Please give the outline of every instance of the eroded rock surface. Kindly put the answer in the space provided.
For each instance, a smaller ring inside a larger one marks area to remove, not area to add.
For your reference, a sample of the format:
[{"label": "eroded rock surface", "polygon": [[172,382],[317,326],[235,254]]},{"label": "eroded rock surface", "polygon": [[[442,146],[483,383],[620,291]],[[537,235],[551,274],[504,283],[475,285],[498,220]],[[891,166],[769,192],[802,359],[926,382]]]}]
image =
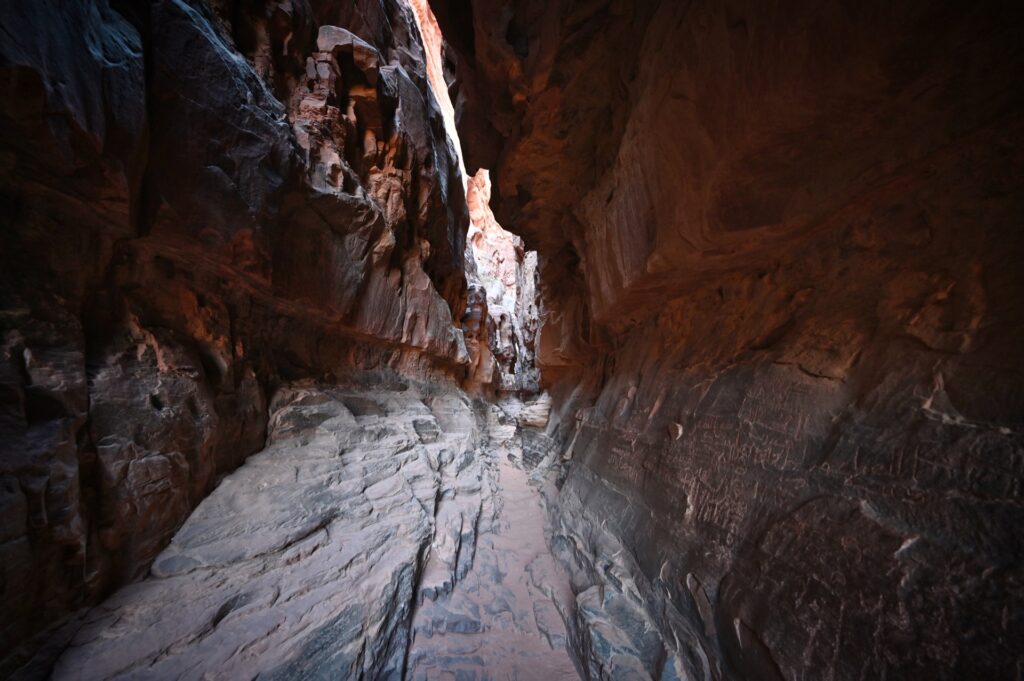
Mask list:
[{"label": "eroded rock surface", "polygon": [[572,567],[577,603],[573,647],[591,678],[864,679],[1013,678],[1024,664],[1017,641],[1024,637],[1020,527],[1024,510],[1024,422],[1021,241],[1024,98],[1014,83],[1024,63],[1020,13],[991,5],[844,3],[523,2],[435,0],[432,4],[458,66],[454,95],[469,170],[491,168],[497,218],[540,252],[544,317],[537,342],[538,365],[554,399],[554,436],[567,463],[559,496],[559,551]]},{"label": "eroded rock surface", "polygon": [[477,279],[487,302],[489,348],[496,361],[497,378],[495,388],[504,393],[534,394],[539,390],[540,376],[535,362],[536,340],[539,323],[537,288],[538,267],[537,252],[525,250],[522,239],[502,228],[496,221],[490,208],[491,186],[488,171],[481,169],[467,181],[467,202],[470,213],[470,225],[467,241],[476,263]]},{"label": "eroded rock surface", "polygon": [[[0,8],[0,75],[6,87],[0,106],[0,346],[0,672],[45,675],[56,657],[60,676],[187,676],[227,669],[253,675],[485,676],[490,665],[530,679],[524,649],[547,677],[570,673],[560,640],[589,679],[1017,678],[1024,668],[1021,524],[1024,520],[1024,231],[1023,22],[1018,9],[993,3],[700,2],[597,0],[433,0],[438,24],[417,22],[427,4],[394,0],[150,0],[37,1]],[[497,401],[484,417],[473,417],[456,384],[478,395],[531,390],[539,382],[552,399]],[[493,216],[481,182],[469,183],[444,122],[458,119],[470,172],[491,169]],[[368,368],[404,375],[410,387],[356,385],[348,379]],[[538,252],[539,329],[532,320],[529,250]],[[505,449],[496,458],[464,455],[485,438]],[[563,561],[568,577],[539,548],[544,538]],[[499,221],[525,240],[487,236]],[[480,244],[465,243],[472,212]],[[538,508],[551,513],[548,533],[537,522]]]},{"label": "eroded rock surface", "polygon": [[6,87],[0,108],[0,193],[4,223],[0,260],[0,405],[0,515],[2,519],[0,675],[16,667],[38,643],[32,636],[129,580],[137,579],[215,482],[264,445],[268,395],[281,383],[305,377],[335,381],[363,368],[388,368],[454,385],[465,379],[471,361],[460,324],[466,308],[465,241],[468,217],[458,166],[425,74],[424,52],[406,3],[281,1],[255,5],[227,0],[161,0],[138,3],[91,0],[66,6],[57,2],[7,3],[1,11],[0,75]]},{"label": "eroded rock surface", "polygon": [[[459,394],[427,394],[407,385],[387,388],[292,386],[274,396],[267,447],[229,476],[200,504],[153,563],[149,578],[123,589],[88,613],[53,670],[54,679],[203,678],[205,673],[236,678],[401,678],[409,643],[409,622],[425,578],[452,583],[471,565],[481,507],[485,463],[479,451],[483,438],[468,400]],[[449,554],[430,547],[462,547]]]},{"label": "eroded rock surface", "polygon": [[[502,406],[492,405],[487,409],[484,445],[478,462],[484,466],[484,498],[475,533],[475,550],[472,562],[455,583],[431,577],[429,563],[412,624],[412,641],[407,672],[409,679],[463,679],[467,681],[530,679],[574,680],[580,678],[567,649],[566,619],[571,616],[573,599],[568,577],[548,548],[548,520],[539,487],[530,481],[530,464],[523,459],[523,436],[547,424],[547,412],[538,420],[536,404],[524,409],[515,397]],[[439,519],[451,513],[449,500],[438,515]],[[450,571],[442,569],[437,574],[448,577]],[[454,516],[464,523],[464,512]],[[450,531],[441,536],[457,536]]]},{"label": "eroded rock surface", "polygon": [[460,141],[456,132],[456,114],[449,90],[454,83],[454,54],[447,46],[427,0],[410,0],[410,5],[423,38],[428,79],[442,111],[462,171],[470,220],[465,258],[468,289],[468,304],[464,322],[471,364],[467,384],[478,392],[531,395],[538,392],[540,378],[535,359],[539,314],[537,290],[538,264],[537,253],[525,250],[522,239],[500,227],[491,210],[491,186],[488,170],[479,168],[470,178],[466,176]]},{"label": "eroded rock surface", "polygon": [[[390,380],[336,387],[300,383],[281,389],[273,398],[267,447],[227,477],[204,499],[157,557],[147,578],[124,588],[73,622],[46,652],[59,653],[51,672],[54,679],[278,678],[433,679],[579,678],[567,648],[565,621],[574,603],[567,574],[548,549],[546,516],[539,488],[530,482],[522,451],[522,431],[543,426],[548,416],[544,404],[507,400],[504,407],[473,405],[463,393]],[[47,669],[51,661],[40,657],[22,675]]]}]

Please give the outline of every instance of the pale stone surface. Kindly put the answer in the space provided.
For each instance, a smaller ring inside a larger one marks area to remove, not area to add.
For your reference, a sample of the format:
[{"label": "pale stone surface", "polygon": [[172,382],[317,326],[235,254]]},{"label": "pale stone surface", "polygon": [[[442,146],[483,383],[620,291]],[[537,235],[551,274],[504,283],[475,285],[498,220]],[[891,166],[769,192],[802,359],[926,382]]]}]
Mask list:
[{"label": "pale stone surface", "polygon": [[412,640],[407,678],[421,681],[453,678],[475,681],[514,679],[548,679],[558,681],[580,678],[567,649],[567,635],[564,621],[571,613],[573,597],[567,575],[548,550],[547,537],[548,520],[539,488],[529,480],[520,443],[521,432],[531,426],[493,405],[488,410],[481,461],[484,466],[484,502],[476,531],[475,552],[471,566],[456,582],[435,586],[425,584],[412,623]]},{"label": "pale stone surface", "polygon": [[525,250],[522,239],[500,227],[490,208],[491,186],[488,170],[479,168],[471,177],[467,175],[460,142],[456,133],[455,109],[449,93],[450,57],[438,24],[427,0],[410,0],[410,5],[423,38],[428,80],[440,107],[462,171],[470,220],[465,261],[469,293],[468,309],[464,319],[471,364],[467,385],[476,391],[531,394],[539,389],[540,376],[535,361],[535,349],[539,320],[537,280],[539,274],[537,252]]},{"label": "pale stone surface", "polygon": [[536,287],[538,274],[536,251],[526,251],[522,239],[505,230],[496,221],[490,208],[491,188],[488,171],[481,169],[467,181],[467,203],[470,213],[470,226],[467,241],[475,259],[477,276],[486,294],[489,323],[489,346],[497,364],[497,388],[502,391],[529,394],[538,391],[540,375],[535,363],[535,346],[539,317]]},{"label": "pale stone surface", "polygon": [[200,504],[155,561],[148,578],[120,590],[78,620],[53,669],[53,679],[347,678],[484,679],[529,678],[578,679],[568,648],[565,621],[574,607],[569,577],[547,548],[547,516],[539,489],[522,466],[520,431],[534,427],[507,414],[517,408],[514,400],[505,400],[508,408],[473,406],[463,393],[401,385],[376,387],[299,384],[281,389],[272,401],[267,447],[231,474]]},{"label": "pale stone surface", "polygon": [[[121,590],[89,613],[54,669],[54,679],[162,678],[203,678],[208,673],[227,678],[400,678],[409,640],[409,620],[424,580],[434,572],[451,585],[461,562],[470,566],[482,501],[481,484],[484,468],[479,448],[483,441],[468,399],[457,394],[424,394],[411,387],[401,390],[294,386],[282,390],[273,399],[268,447],[224,479],[198,507],[153,564],[151,577]],[[462,554],[443,551],[449,545],[462,546]],[[429,555],[427,572],[420,563]]]},{"label": "pale stone surface", "polygon": [[[1024,94],[1020,12],[994,3],[755,1],[432,0],[441,22],[415,22],[424,0],[84,0],[5,3],[0,48],[0,205],[5,219],[0,255],[0,677],[40,651],[24,676],[45,677],[59,654],[58,676],[247,676],[486,677],[492,670],[528,678],[571,675],[561,644],[590,679],[1012,679],[1024,670],[1024,574],[1021,567],[1024,482],[1024,230]],[[459,118],[471,170],[493,169],[493,197],[479,174],[470,186],[443,122]],[[455,384],[481,395],[531,391],[539,382],[550,394],[498,400],[474,415]],[[266,441],[269,395],[284,385],[266,451],[228,476]],[[144,572],[159,553],[151,575],[91,610],[79,611]],[[433,388],[401,387],[390,369],[420,379]],[[345,380],[367,367],[381,372],[358,388]],[[542,545],[548,539],[569,572],[563,576]],[[530,304],[538,286],[543,300],[536,329]],[[495,215],[526,241],[497,232]],[[465,240],[471,210],[479,245]],[[294,386],[311,376],[332,389]],[[550,539],[537,515],[547,505]]]}]

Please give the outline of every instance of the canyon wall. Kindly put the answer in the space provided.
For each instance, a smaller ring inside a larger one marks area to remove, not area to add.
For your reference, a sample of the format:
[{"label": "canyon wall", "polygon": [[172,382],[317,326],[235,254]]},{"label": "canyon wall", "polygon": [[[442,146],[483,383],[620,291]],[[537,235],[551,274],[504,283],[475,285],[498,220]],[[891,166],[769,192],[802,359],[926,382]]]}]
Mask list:
[{"label": "canyon wall", "polygon": [[[108,677],[237,671],[276,676],[401,677],[409,668],[440,675],[446,631],[499,640],[466,613],[445,611],[485,578],[501,583],[501,544],[529,528],[529,541],[513,552],[526,591],[557,593],[517,634],[567,642],[589,679],[1017,678],[1024,673],[1024,572],[1021,567],[1024,482],[1024,103],[1021,11],[998,3],[688,2],[657,0],[432,0],[438,23],[420,29],[425,0],[90,0],[74,3],[40,0],[1,8],[0,102],[0,330],[0,675]],[[550,546],[572,574],[567,596],[543,554],[526,473],[541,484],[549,468]],[[477,409],[456,385],[482,395],[548,389],[552,398]],[[509,518],[530,518],[530,528],[500,526],[500,473],[518,485]],[[444,128],[457,118],[468,174]],[[487,561],[473,563],[479,533],[488,534]],[[500,641],[498,646],[530,661],[533,649]]]},{"label": "canyon wall", "polygon": [[427,0],[409,0],[423,39],[428,79],[442,109],[446,128],[450,131],[464,178],[470,220],[466,255],[469,305],[466,322],[467,340],[473,359],[468,386],[480,394],[515,393],[527,396],[537,392],[540,378],[535,359],[539,312],[537,305],[537,253],[525,251],[522,240],[502,227],[495,218],[490,206],[491,188],[489,173],[485,168],[478,169],[472,177],[466,177],[462,147],[456,131],[456,114],[450,91],[455,84],[455,53],[448,48],[438,23]]},{"label": "canyon wall", "polygon": [[145,3],[93,1],[7,3],[0,12],[5,38],[0,49],[3,237],[0,249],[0,320],[4,350],[0,370],[0,611],[0,676],[10,672],[66,614],[145,574],[155,556],[215,483],[266,443],[269,399],[281,383],[307,377],[332,382],[358,370],[392,370],[453,386],[465,379],[472,361],[461,326],[466,307],[465,246],[468,216],[461,174],[426,75],[423,51],[410,9],[400,2],[161,0]]},{"label": "canyon wall", "polygon": [[536,252],[525,250],[522,239],[498,225],[490,208],[491,187],[488,172],[482,169],[467,181],[467,202],[470,213],[470,228],[466,240],[476,266],[476,276],[482,295],[486,298],[488,318],[488,344],[495,360],[496,377],[493,382],[495,389],[504,393],[532,394],[538,392],[540,377],[535,360],[535,347],[539,321],[537,298],[538,262]]},{"label": "canyon wall", "polygon": [[544,316],[537,343],[538,362],[555,401],[552,427],[566,463],[555,505],[555,548],[575,572],[574,650],[591,678],[733,679],[1016,678],[1024,667],[1024,577],[1020,565],[1024,511],[1024,235],[1024,93],[1016,82],[1024,67],[1020,11],[997,3],[822,3],[434,0],[432,4],[458,66],[453,92],[469,172],[491,168],[496,218],[540,252]]}]

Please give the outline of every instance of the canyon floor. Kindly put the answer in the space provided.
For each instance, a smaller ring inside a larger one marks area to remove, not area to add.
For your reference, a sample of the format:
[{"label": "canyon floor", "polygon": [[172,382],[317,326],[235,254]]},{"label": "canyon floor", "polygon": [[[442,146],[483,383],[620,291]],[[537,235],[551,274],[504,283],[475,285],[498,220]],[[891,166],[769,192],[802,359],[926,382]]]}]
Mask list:
[{"label": "canyon floor", "polygon": [[537,418],[538,407],[473,405],[462,393],[432,393],[401,384],[372,388],[321,387],[309,384],[281,389],[273,404],[267,447],[222,481],[189,518],[154,563],[148,578],[123,588],[85,615],[55,664],[53,679],[365,678],[370,679],[575,679],[579,676],[567,652],[563,615],[572,598],[567,575],[548,551],[541,494],[524,469],[519,420]]},{"label": "canyon floor", "polygon": [[491,405],[487,416],[487,445],[480,451],[489,493],[484,499],[472,568],[449,591],[434,599],[424,599],[413,617],[413,637],[409,662],[409,678],[416,680],[473,681],[528,679],[579,679],[578,674],[566,651],[567,638],[563,618],[574,598],[566,574],[550,554],[546,537],[546,513],[537,487],[529,479],[516,431],[516,421],[500,407]]}]

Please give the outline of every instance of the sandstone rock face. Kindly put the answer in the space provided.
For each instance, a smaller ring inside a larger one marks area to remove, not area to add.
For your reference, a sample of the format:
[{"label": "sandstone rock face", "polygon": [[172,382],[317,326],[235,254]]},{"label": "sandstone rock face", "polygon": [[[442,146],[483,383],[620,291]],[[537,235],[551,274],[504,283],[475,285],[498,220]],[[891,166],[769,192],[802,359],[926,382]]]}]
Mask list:
[{"label": "sandstone rock face", "polygon": [[539,319],[537,300],[538,261],[536,251],[526,252],[520,238],[502,228],[495,219],[490,209],[491,186],[487,171],[481,169],[468,181],[467,202],[470,213],[470,227],[467,239],[476,263],[477,277],[486,295],[489,333],[489,347],[497,362],[498,378],[496,387],[503,392],[535,393],[539,387],[539,373],[535,364],[535,345]]},{"label": "sandstone rock face", "polygon": [[[470,217],[466,256],[469,300],[466,322],[467,343],[471,359],[470,383],[477,391],[528,394],[536,393],[539,387],[539,374],[535,361],[535,346],[539,319],[537,303],[538,260],[536,252],[526,252],[521,239],[500,227],[490,208],[491,188],[488,171],[481,169],[464,181]],[[429,80],[444,116],[446,128],[454,135],[456,127],[455,107],[450,97],[449,85],[453,77],[452,52],[448,49],[435,16],[426,0],[411,0],[410,5],[423,38]],[[463,152],[457,136],[452,140],[464,175]]]},{"label": "sandstone rock face", "polygon": [[[1020,528],[1024,522],[1024,192],[1024,51],[1020,11],[990,3],[699,2],[606,0],[150,0],[35,1],[0,8],[0,207],[0,610],[0,676],[75,678],[451,678],[729,679],[1018,678],[1024,669],[1024,574]],[[467,158],[445,130],[457,118]]]},{"label": "sandstone rock face", "polygon": [[458,61],[457,112],[469,169],[492,168],[497,218],[540,252],[544,318],[537,342],[537,360],[554,397],[552,434],[568,459],[558,500],[556,548],[572,568],[577,605],[570,636],[590,678],[1012,678],[1024,664],[1017,641],[1024,637],[1020,531],[1024,513],[1024,392],[1022,239],[1024,98],[1013,84],[1024,63],[1018,39],[1021,18],[988,5],[794,3],[524,2],[435,0],[433,7]]},{"label": "sandstone rock face", "polygon": [[458,165],[427,82],[423,54],[410,9],[404,3],[274,1],[253,6],[231,0],[160,0],[144,3],[93,1],[12,3],[0,10],[0,74],[6,87],[0,110],[0,187],[5,220],[0,255],[0,406],[1,674],[9,673],[37,644],[30,637],[123,582],[140,577],[213,484],[265,444],[268,397],[280,382],[305,377],[337,380],[362,367],[390,367],[412,375],[458,384],[471,363],[460,324],[466,308],[465,241],[468,217]]}]

